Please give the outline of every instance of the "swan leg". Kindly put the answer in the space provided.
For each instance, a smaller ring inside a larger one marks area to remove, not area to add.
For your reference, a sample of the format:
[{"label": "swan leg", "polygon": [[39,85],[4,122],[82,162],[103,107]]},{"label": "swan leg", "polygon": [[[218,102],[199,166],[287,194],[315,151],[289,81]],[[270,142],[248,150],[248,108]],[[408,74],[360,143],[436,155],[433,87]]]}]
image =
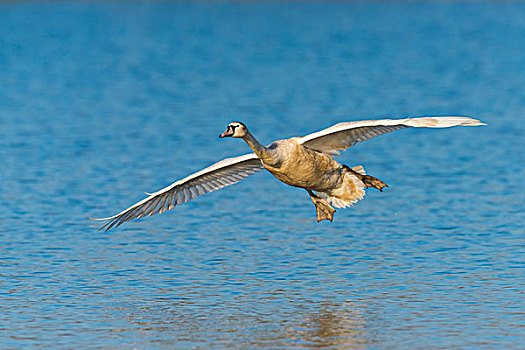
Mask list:
[{"label": "swan leg", "polygon": [[353,175],[360,179],[362,181],[366,188],[370,188],[371,187],[377,189],[382,192],[383,188],[385,187],[389,187],[387,184],[377,178],[374,177],[369,175],[362,175],[355,171],[351,168],[346,165],[343,165],[343,169],[349,172]]},{"label": "swan leg", "polygon": [[377,189],[382,192],[384,187],[388,187],[388,185],[379,179],[369,175],[363,175],[363,177],[361,180],[365,185],[366,189],[372,187]]},{"label": "swan leg", "polygon": [[312,191],[308,190],[307,190],[313,203],[316,207],[317,217],[317,222],[319,222],[325,220],[333,221],[333,216],[336,211],[335,209],[331,207],[329,203],[325,200],[320,198],[313,193]]}]

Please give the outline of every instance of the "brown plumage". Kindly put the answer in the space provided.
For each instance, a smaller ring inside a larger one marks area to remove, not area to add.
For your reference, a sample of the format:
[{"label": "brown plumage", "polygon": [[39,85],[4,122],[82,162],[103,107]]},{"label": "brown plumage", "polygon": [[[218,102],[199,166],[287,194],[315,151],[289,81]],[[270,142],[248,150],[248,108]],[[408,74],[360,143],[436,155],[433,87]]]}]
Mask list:
[{"label": "brown plumage", "polygon": [[248,176],[264,168],[281,181],[291,186],[304,188],[308,193],[317,210],[317,221],[328,220],[332,221],[335,210],[332,206],[339,208],[348,207],[364,197],[366,188],[375,188],[381,191],[387,185],[379,179],[366,174],[362,166],[358,166],[351,168],[336,161],[333,157],[357,143],[365,141],[373,137],[404,128],[417,127],[443,128],[455,126],[471,126],[486,125],[477,120],[462,116],[448,116],[444,117],[429,117],[374,120],[339,123],[329,128],[301,137],[278,140],[266,147],[259,143],[242,122],[231,122],[221,137],[242,138],[254,152],[243,156],[225,159],[208,167],[150,195],[141,201],[113,216],[96,220],[102,221],[101,229],[109,230],[133,219],[164,212],[199,196],[236,183]]}]

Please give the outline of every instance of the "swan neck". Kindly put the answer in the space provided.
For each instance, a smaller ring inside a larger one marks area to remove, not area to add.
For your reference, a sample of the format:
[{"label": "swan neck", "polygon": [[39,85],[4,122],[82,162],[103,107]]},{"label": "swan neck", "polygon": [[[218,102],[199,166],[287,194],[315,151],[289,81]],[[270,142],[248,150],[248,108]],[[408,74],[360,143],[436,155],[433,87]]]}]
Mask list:
[{"label": "swan neck", "polygon": [[244,140],[248,145],[261,160],[266,163],[272,163],[275,161],[273,160],[274,156],[272,150],[271,150],[263,145],[248,131],[246,135],[243,138]]}]

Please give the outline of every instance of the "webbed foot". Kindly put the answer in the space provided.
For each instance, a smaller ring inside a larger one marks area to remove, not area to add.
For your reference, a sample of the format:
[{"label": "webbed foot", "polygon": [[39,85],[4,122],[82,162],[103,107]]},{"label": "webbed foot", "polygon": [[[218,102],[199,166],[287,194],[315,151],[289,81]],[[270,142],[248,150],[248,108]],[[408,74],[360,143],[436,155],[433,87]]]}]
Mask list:
[{"label": "webbed foot", "polygon": [[312,191],[308,191],[308,192],[313,203],[316,207],[317,218],[317,222],[320,222],[324,220],[328,220],[332,222],[334,214],[336,211],[326,200],[322,199],[315,195]]},{"label": "webbed foot", "polygon": [[368,175],[362,175],[362,179],[361,180],[364,184],[366,188],[368,188],[372,187],[377,189],[382,192],[382,191],[384,187],[388,187],[388,185],[382,181],[372,176]]},{"label": "webbed foot", "polygon": [[343,164],[342,168],[344,169],[342,170],[349,172],[358,178],[362,181],[366,188],[371,188],[369,187],[375,188],[382,192],[383,187],[384,188],[389,186],[388,185],[379,179],[369,175],[365,175],[363,170],[363,174],[359,173],[353,169]]}]

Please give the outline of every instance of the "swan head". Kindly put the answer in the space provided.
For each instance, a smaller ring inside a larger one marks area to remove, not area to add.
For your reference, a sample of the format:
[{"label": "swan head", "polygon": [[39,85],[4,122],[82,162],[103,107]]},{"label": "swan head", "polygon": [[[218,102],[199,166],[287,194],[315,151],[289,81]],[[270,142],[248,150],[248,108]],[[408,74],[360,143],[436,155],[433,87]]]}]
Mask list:
[{"label": "swan head", "polygon": [[236,122],[231,122],[223,133],[219,135],[220,138],[229,137],[239,138],[243,138],[248,132],[246,125],[241,122],[240,122],[234,121]]}]

